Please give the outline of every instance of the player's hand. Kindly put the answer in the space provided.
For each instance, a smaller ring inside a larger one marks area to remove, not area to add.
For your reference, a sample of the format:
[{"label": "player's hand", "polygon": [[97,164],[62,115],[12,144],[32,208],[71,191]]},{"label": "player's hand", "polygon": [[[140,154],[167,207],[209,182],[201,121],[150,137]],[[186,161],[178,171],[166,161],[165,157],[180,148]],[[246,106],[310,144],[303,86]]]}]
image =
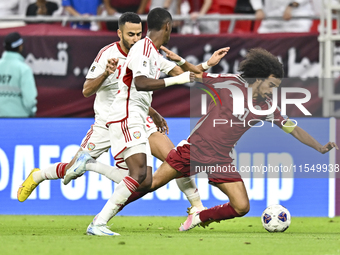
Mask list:
[{"label": "player's hand", "polygon": [[337,148],[335,149],[339,150],[338,146],[333,142],[328,142],[327,144],[320,148],[320,152],[323,154],[327,153],[328,152],[334,148]]},{"label": "player's hand", "polygon": [[162,133],[164,132],[165,134],[169,134],[169,129],[166,121],[159,113],[155,111],[155,113],[151,116],[153,121],[157,127],[157,130]]},{"label": "player's hand", "polygon": [[160,49],[164,51],[166,53],[166,57],[171,60],[177,62],[181,61],[181,57],[175,53],[163,46],[161,46]]},{"label": "player's hand", "polygon": [[195,76],[195,81],[198,82],[202,82],[203,81],[202,77],[202,73],[196,73]]},{"label": "player's hand", "polygon": [[112,74],[116,71],[118,63],[118,59],[114,58],[110,58],[112,59],[108,59],[108,63],[107,63],[105,71],[105,75],[108,76]]},{"label": "player's hand", "polygon": [[223,57],[227,54],[230,49],[230,47],[224,47],[226,48],[222,48],[214,52],[213,54],[208,61],[207,65],[208,64],[211,67],[217,65]]},{"label": "player's hand", "polygon": [[190,72],[190,82],[194,82],[195,81],[196,75],[194,72]]}]

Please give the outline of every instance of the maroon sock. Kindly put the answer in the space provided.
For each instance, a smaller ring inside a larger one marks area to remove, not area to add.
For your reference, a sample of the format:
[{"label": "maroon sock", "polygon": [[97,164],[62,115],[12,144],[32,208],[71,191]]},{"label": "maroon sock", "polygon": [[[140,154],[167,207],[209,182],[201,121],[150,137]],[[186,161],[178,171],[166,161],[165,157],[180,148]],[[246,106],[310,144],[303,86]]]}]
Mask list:
[{"label": "maroon sock", "polygon": [[231,203],[227,203],[225,204],[216,206],[200,212],[199,216],[202,222],[205,222],[211,220],[219,221],[222,220],[231,219],[235,217],[239,217],[242,216],[238,214],[230,204]]},{"label": "maroon sock", "polygon": [[128,199],[124,204],[119,210],[120,211],[127,205],[132,202],[142,197],[148,193],[149,192],[138,192],[136,191],[132,193]]}]

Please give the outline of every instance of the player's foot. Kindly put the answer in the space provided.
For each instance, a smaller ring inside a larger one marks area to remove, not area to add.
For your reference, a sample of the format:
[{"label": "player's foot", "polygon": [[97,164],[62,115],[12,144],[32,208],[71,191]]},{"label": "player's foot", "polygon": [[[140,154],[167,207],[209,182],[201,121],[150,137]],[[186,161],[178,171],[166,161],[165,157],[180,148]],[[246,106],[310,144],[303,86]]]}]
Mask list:
[{"label": "player's foot", "polygon": [[85,173],[86,169],[85,167],[88,160],[92,159],[88,152],[84,151],[79,151],[76,156],[76,160],[72,166],[67,170],[63,181],[64,185],[66,185],[72,180],[77,178]]},{"label": "player's foot", "polygon": [[[187,211],[188,215],[192,214],[199,211],[203,211],[201,210],[200,210],[196,207],[194,206],[192,206],[188,208]],[[201,222],[200,225],[201,226],[204,228],[209,226],[210,223],[215,222],[220,223],[220,221],[210,220],[206,222]],[[205,207],[202,209],[205,210],[209,208]]]},{"label": "player's foot", "polygon": [[19,188],[17,194],[17,198],[20,202],[24,202],[30,195],[33,191],[38,185],[33,179],[33,173],[41,170],[38,168],[34,168],[30,173],[29,175]]},{"label": "player's foot", "polygon": [[201,226],[204,228],[208,227],[211,223],[216,222],[216,223],[220,223],[220,221],[214,220],[208,220],[210,221],[202,222],[200,223],[200,227]]},{"label": "player's foot", "polygon": [[93,224],[93,222],[91,222],[87,229],[87,235],[107,236],[117,236],[121,235],[117,233],[111,231],[106,224],[96,225]]},{"label": "player's foot", "polygon": [[195,227],[201,223],[199,216],[200,211],[198,211],[188,215],[187,220],[180,226],[179,231],[187,231]]}]

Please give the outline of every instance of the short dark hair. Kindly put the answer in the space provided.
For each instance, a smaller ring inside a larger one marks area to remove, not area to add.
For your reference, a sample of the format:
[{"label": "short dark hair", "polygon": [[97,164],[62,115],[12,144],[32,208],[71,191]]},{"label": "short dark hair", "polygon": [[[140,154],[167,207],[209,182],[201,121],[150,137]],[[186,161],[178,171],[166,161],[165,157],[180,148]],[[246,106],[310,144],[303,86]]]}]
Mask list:
[{"label": "short dark hair", "polygon": [[172,17],[170,13],[166,10],[162,8],[153,8],[149,13],[147,17],[147,25],[149,30],[152,30],[159,31],[162,29],[163,25],[170,21],[172,21]]},{"label": "short dark hair", "polygon": [[125,12],[125,13],[121,15],[118,22],[119,28],[120,28],[127,23],[127,22],[132,23],[138,24],[142,22],[140,17],[136,13],[130,12]]},{"label": "short dark hair", "polygon": [[246,55],[244,60],[240,64],[238,70],[243,78],[250,84],[254,83],[258,79],[265,79],[272,75],[276,78],[282,79],[284,75],[283,66],[279,61],[277,57],[272,54],[264,49],[260,48],[256,48],[254,49],[250,49]]}]

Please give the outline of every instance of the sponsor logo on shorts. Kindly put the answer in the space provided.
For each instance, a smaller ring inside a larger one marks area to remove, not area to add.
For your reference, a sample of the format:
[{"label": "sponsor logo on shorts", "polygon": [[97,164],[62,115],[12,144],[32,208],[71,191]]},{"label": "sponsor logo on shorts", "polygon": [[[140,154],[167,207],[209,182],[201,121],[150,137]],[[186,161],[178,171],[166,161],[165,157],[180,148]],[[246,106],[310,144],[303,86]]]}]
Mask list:
[{"label": "sponsor logo on shorts", "polygon": [[96,67],[97,66],[93,66],[92,65],[91,72],[95,72],[94,71]]},{"label": "sponsor logo on shorts", "polygon": [[95,144],[93,143],[89,143],[88,146],[88,150],[92,151],[95,147]]},{"label": "sponsor logo on shorts", "polygon": [[133,134],[133,136],[137,139],[139,139],[141,136],[141,132],[139,131],[135,131]]},{"label": "sponsor logo on shorts", "polygon": [[145,61],[143,61],[143,66],[146,67],[147,66],[147,62]]}]

